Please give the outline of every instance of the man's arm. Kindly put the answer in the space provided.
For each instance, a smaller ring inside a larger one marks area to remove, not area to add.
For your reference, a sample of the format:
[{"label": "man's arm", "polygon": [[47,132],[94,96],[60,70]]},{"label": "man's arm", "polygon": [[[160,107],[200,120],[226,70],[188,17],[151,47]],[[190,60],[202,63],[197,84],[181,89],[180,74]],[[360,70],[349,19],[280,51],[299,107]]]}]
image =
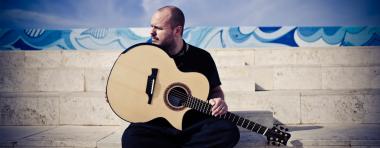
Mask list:
[{"label": "man's arm", "polygon": [[210,92],[210,96],[209,96],[211,99],[209,101],[212,106],[213,104],[212,111],[212,115],[215,116],[221,115],[225,114],[228,110],[228,107],[224,100],[224,95],[223,91],[220,86],[216,86],[218,87],[214,87]]}]

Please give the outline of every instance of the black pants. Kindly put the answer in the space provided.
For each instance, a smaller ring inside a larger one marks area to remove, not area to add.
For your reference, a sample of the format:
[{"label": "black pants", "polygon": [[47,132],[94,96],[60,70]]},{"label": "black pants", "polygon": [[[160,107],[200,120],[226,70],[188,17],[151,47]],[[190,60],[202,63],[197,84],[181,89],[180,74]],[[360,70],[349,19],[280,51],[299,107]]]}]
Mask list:
[{"label": "black pants", "polygon": [[214,118],[207,117],[207,118],[193,124],[187,125],[183,125],[186,127],[181,131],[166,125],[168,123],[159,123],[162,125],[143,123],[139,123],[131,124],[124,132],[122,138],[122,148],[134,148],[157,147],[169,148],[186,147],[195,147],[199,148],[206,147],[220,147],[227,148],[235,146],[238,142],[240,138],[240,134],[238,128],[232,123],[228,121]]}]

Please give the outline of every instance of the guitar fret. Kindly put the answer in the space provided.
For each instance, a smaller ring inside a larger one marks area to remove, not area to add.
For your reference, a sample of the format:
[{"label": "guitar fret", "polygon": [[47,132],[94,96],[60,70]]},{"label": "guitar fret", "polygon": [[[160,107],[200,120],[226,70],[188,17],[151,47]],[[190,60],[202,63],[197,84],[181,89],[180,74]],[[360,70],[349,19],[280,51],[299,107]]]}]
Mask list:
[{"label": "guitar fret", "polygon": [[266,135],[266,134],[268,130],[268,128],[265,128],[265,130],[263,134],[261,135]]},{"label": "guitar fret", "polygon": [[199,100],[201,108],[201,112],[204,113],[205,112],[204,109],[204,103],[200,101]]},{"label": "guitar fret", "polygon": [[209,103],[208,105],[208,114],[211,115],[212,115],[212,107]]},{"label": "guitar fret", "polygon": [[[242,122],[240,122],[242,118],[241,119],[240,115],[237,121],[237,125],[241,126],[242,124]],[[243,117],[243,119],[244,119],[244,118]],[[241,123],[241,124],[240,125],[240,123]]]},{"label": "guitar fret", "polygon": [[203,114],[204,112],[204,105],[200,100],[196,100],[199,102],[200,106],[200,110]]},{"label": "guitar fret", "polygon": [[207,112],[205,111],[206,107],[205,109],[205,105],[202,101],[201,104],[201,112],[203,113]]},{"label": "guitar fret", "polygon": [[201,102],[202,106],[202,111],[203,113],[207,113],[207,108],[205,103],[203,102]]},{"label": "guitar fret", "polygon": [[[244,120],[244,122],[242,126],[242,127],[247,128],[248,128],[250,121],[248,120]],[[245,127],[243,126],[246,125]]]},{"label": "guitar fret", "polygon": [[251,122],[254,123],[252,128],[251,131],[253,131],[256,127],[256,123],[255,122]]},{"label": "guitar fret", "polygon": [[195,102],[195,109],[199,111],[199,102],[195,99],[194,98]]},{"label": "guitar fret", "polygon": [[202,112],[203,112],[203,108],[202,104],[198,99],[197,101],[199,105],[199,111]]},{"label": "guitar fret", "polygon": [[189,96],[187,96],[187,100],[188,104],[187,102],[187,107],[190,107],[191,109],[191,100]]},{"label": "guitar fret", "polygon": [[230,120],[231,114],[230,112],[229,115],[227,119]]},{"label": "guitar fret", "polygon": [[258,133],[263,134],[265,133],[263,132],[265,132],[267,128],[266,128],[262,126],[261,127],[258,132]]},{"label": "guitar fret", "polygon": [[254,123],[250,121],[247,127],[247,129],[251,130],[252,131]]},{"label": "guitar fret", "polygon": [[181,105],[186,106],[187,100],[185,99],[184,103]]},{"label": "guitar fret", "polygon": [[243,121],[241,126],[243,126],[246,120],[247,119],[243,118]]},{"label": "guitar fret", "polygon": [[193,103],[194,109],[197,109],[197,102],[195,98],[193,98]]},{"label": "guitar fret", "polygon": [[190,96],[188,96],[188,102],[189,100],[188,107],[192,108],[192,100]]},{"label": "guitar fret", "polygon": [[[254,127],[253,130],[253,131],[258,132],[261,127],[262,126],[258,125]],[[256,125],[256,124],[255,123],[255,125]]]},{"label": "guitar fret", "polygon": [[236,124],[234,121],[235,121],[235,117],[236,117],[234,114],[232,114],[234,117],[232,120],[232,122]]}]

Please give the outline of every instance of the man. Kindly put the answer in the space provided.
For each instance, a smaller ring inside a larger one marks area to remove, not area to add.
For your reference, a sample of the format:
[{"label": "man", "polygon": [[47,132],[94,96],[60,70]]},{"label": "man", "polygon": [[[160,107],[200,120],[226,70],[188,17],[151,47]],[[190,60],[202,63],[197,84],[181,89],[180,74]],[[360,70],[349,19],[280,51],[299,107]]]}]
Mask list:
[{"label": "man", "polygon": [[[132,123],[125,131],[122,138],[122,144],[123,148],[138,147],[162,147],[166,148],[173,147],[232,147],[237,144],[240,136],[238,128],[233,123],[202,114],[191,109],[185,114],[183,124],[183,131],[178,130],[171,126],[169,122],[162,118],[155,119],[146,123]],[[225,114],[228,110],[228,107],[224,100],[224,95],[220,86],[221,84],[215,64],[210,54],[206,51],[188,44],[182,38],[185,20],[182,12],[179,8],[172,6],[168,6],[158,9],[151,18],[151,35],[152,43],[160,46],[173,58],[179,70],[186,72],[199,72],[206,76],[210,84],[209,101],[212,106],[212,115],[216,116]]]}]

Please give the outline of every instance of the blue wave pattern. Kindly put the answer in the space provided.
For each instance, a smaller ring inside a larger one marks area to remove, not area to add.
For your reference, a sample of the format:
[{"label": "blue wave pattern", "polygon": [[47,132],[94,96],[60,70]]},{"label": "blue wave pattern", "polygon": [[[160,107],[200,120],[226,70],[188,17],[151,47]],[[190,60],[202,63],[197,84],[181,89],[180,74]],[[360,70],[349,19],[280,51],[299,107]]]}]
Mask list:
[{"label": "blue wave pattern", "polygon": [[[184,29],[184,39],[189,43],[196,46],[207,49],[214,48],[245,48],[268,47],[312,47],[335,46],[380,46],[380,27],[368,26],[359,26],[355,27],[349,26],[325,27],[305,27],[285,26],[279,27],[236,26],[232,27],[189,27]],[[89,28],[85,29],[50,30],[44,29],[0,29],[0,50],[95,50],[99,49],[104,50],[112,49],[113,50],[123,50],[137,43],[145,42],[150,40],[149,33],[149,28]]]}]

